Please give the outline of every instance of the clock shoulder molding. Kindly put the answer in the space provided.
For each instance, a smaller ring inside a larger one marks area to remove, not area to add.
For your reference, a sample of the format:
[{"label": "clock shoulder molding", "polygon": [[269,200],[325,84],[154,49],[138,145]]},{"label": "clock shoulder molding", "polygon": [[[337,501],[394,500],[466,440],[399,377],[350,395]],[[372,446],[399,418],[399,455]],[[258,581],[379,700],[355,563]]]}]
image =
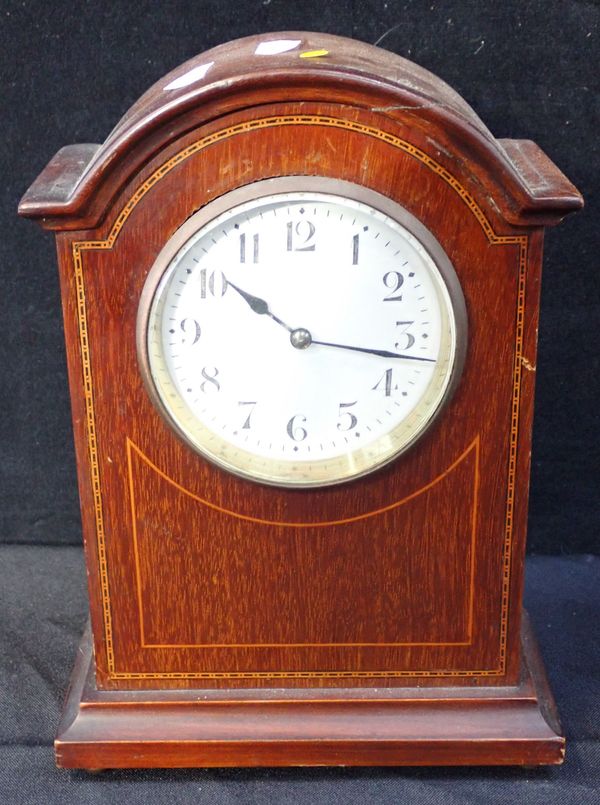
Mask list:
[{"label": "clock shoulder molding", "polygon": [[426,133],[427,155],[456,176],[466,174],[472,178],[471,194],[495,207],[508,222],[521,225],[552,225],[581,206],[581,195],[533,141],[495,139],[469,105],[441,79],[407,59],[364,43],[331,35],[299,32],[247,37],[209,50],[186,62],[156,83],[129,109],[102,145],[86,144],[68,146],[60,150],[20,202],[19,214],[38,219],[51,230],[95,228],[110,210],[116,193],[158,152],[191,131],[232,113],[262,105],[296,102],[301,113],[302,104],[322,101],[339,106],[341,117],[348,117],[350,107],[376,113],[380,117]]},{"label": "clock shoulder molding", "polygon": [[[323,34],[287,32],[245,38],[203,53],[161,79],[122,118],[103,145],[73,145],[59,151],[22,199],[19,213],[56,232],[90,603],[91,630],[84,636],[56,745],[59,765],[77,767],[336,764],[558,763],[565,746],[522,603],[543,229],[583,205],[580,194],[532,141],[496,140],[468,105],[439,78],[398,56],[359,42]],[[201,460],[174,434],[148,398],[136,354],[136,324],[145,281],[164,245],[197,210],[237,188],[278,176],[321,177],[365,187],[404,207],[437,241],[455,269],[466,303],[468,342],[462,379],[434,426],[403,456],[377,472],[338,487],[302,490],[268,487],[238,478]]]}]

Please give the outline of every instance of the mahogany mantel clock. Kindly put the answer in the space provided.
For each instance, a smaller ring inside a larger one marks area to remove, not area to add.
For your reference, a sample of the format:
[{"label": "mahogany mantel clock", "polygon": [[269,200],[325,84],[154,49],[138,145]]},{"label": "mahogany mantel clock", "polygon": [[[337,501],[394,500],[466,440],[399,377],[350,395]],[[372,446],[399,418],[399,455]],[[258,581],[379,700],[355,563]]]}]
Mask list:
[{"label": "mahogany mantel clock", "polygon": [[56,744],[58,764],[69,767],[355,764],[560,763],[565,746],[530,631],[521,607],[538,308],[543,230],[582,205],[580,195],[532,141],[496,140],[464,101],[438,78],[402,58],[358,42],[320,34],[286,33],[247,38],[209,51],[164,77],[132,107],[103,144],[62,148],[26,194],[19,209],[57,234],[90,601],[91,630],[83,639]]}]

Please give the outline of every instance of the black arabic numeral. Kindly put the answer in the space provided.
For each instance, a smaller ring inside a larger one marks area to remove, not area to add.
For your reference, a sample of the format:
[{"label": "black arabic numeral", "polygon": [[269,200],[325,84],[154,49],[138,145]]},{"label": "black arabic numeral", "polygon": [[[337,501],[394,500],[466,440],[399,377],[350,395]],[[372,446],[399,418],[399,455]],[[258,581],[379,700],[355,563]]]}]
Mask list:
[{"label": "black arabic numeral", "polygon": [[222,271],[212,271],[209,275],[204,267],[200,272],[200,295],[201,299],[207,299],[208,292],[213,297],[225,295],[228,285],[227,281]]},{"label": "black arabic numeral", "polygon": [[307,436],[307,430],[299,425],[297,426],[293,423],[297,418],[302,422],[306,422],[306,417],[300,414],[296,414],[289,421],[286,429],[289,436],[293,441],[303,441]]},{"label": "black arabic numeral", "polygon": [[[255,265],[259,260],[259,234],[255,233],[252,238],[253,247],[252,256],[252,261]],[[246,263],[246,233],[240,233],[240,263]]]},{"label": "black arabic numeral", "polygon": [[[220,384],[217,379],[219,372],[216,367],[204,367],[201,374],[204,379],[200,386],[200,390],[204,393],[207,393],[207,390],[213,388],[216,392],[220,391]],[[211,373],[209,375],[209,369]]]},{"label": "black arabic numeral", "polygon": [[184,318],[180,323],[180,327],[183,333],[182,344],[189,344],[190,346],[196,344],[200,338],[201,334],[201,328],[198,322],[194,319],[188,318]]},{"label": "black arabic numeral", "polygon": [[256,405],[256,401],[241,401],[237,404],[240,406],[252,406],[242,426],[242,429],[250,429],[251,425],[251,417],[253,412]]},{"label": "black arabic numeral", "polygon": [[355,234],[353,237],[353,254],[352,265],[358,265],[359,251],[359,234]]},{"label": "black arabic numeral", "polygon": [[398,386],[396,385],[392,386],[392,375],[393,371],[390,367],[384,373],[374,386],[373,385],[372,390],[377,390],[382,384],[385,391],[385,396],[387,397],[391,396],[392,390],[397,390]]},{"label": "black arabic numeral", "polygon": [[404,283],[404,277],[399,271],[389,271],[383,277],[383,283],[392,293],[388,296],[384,297],[383,301],[402,301],[402,294],[397,294],[397,293]]},{"label": "black arabic numeral", "polygon": [[[288,222],[287,227],[287,251],[315,251],[315,244],[311,242],[315,234],[316,229],[313,223],[307,220],[302,220],[297,222],[294,227],[293,222]],[[301,245],[296,245],[296,239],[299,239]]]},{"label": "black arabic numeral", "polygon": [[351,431],[357,424],[357,417],[352,412],[341,410],[356,405],[357,401],[349,403],[339,403],[339,417],[350,418],[348,419],[344,419],[344,422],[337,422],[337,429],[341,431]]},{"label": "black arabic numeral", "polygon": [[404,328],[400,331],[400,335],[406,337],[406,344],[399,341],[395,342],[395,348],[400,351],[410,349],[414,345],[415,341],[415,336],[408,332],[408,330],[414,323],[414,321],[397,321],[395,325],[400,326]]}]

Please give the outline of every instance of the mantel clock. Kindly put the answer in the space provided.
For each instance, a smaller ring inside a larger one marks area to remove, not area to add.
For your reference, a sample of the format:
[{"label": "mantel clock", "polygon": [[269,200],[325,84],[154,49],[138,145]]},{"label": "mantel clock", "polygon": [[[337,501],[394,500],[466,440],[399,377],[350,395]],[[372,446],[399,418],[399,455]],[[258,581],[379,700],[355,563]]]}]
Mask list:
[{"label": "mantel clock", "polygon": [[92,622],[79,651],[56,745],[59,766],[83,768],[252,765],[529,764],[561,762],[565,745],[521,601],[543,232],[583,203],[577,191],[532,141],[495,139],[467,104],[441,80],[407,60],[365,44],[329,35],[289,32],[244,38],[195,57],[157,83],[127,112],[103,145],[75,145],[61,149],[21,201],[20,213],[56,231]]}]

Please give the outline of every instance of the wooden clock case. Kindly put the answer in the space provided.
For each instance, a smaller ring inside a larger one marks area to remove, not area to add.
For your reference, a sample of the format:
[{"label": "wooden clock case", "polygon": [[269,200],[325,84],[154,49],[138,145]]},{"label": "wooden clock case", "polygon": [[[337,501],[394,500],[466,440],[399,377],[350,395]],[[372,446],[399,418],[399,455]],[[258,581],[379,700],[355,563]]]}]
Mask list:
[{"label": "wooden clock case", "polygon": [[[256,765],[527,764],[561,762],[565,746],[522,604],[523,576],[543,230],[582,205],[581,196],[533,142],[495,139],[465,102],[437,77],[400,57],[358,42],[322,34],[288,33],[252,37],[221,46],[192,59],[154,85],[128,112],[102,145],[75,145],[61,149],[22,199],[19,212],[56,231],[90,600],[91,627],[82,640],[56,744],[58,765],[82,768]],[[464,372],[455,393],[434,426],[408,453],[377,473],[341,486],[306,491],[268,487],[235,477],[205,462],[178,438],[153,406],[140,376],[136,348],[136,318],[144,282],[162,246],[195,211],[231,189],[263,179],[287,175],[331,177],[369,187],[401,204],[434,234],[456,269],[466,300],[469,336]]]}]

